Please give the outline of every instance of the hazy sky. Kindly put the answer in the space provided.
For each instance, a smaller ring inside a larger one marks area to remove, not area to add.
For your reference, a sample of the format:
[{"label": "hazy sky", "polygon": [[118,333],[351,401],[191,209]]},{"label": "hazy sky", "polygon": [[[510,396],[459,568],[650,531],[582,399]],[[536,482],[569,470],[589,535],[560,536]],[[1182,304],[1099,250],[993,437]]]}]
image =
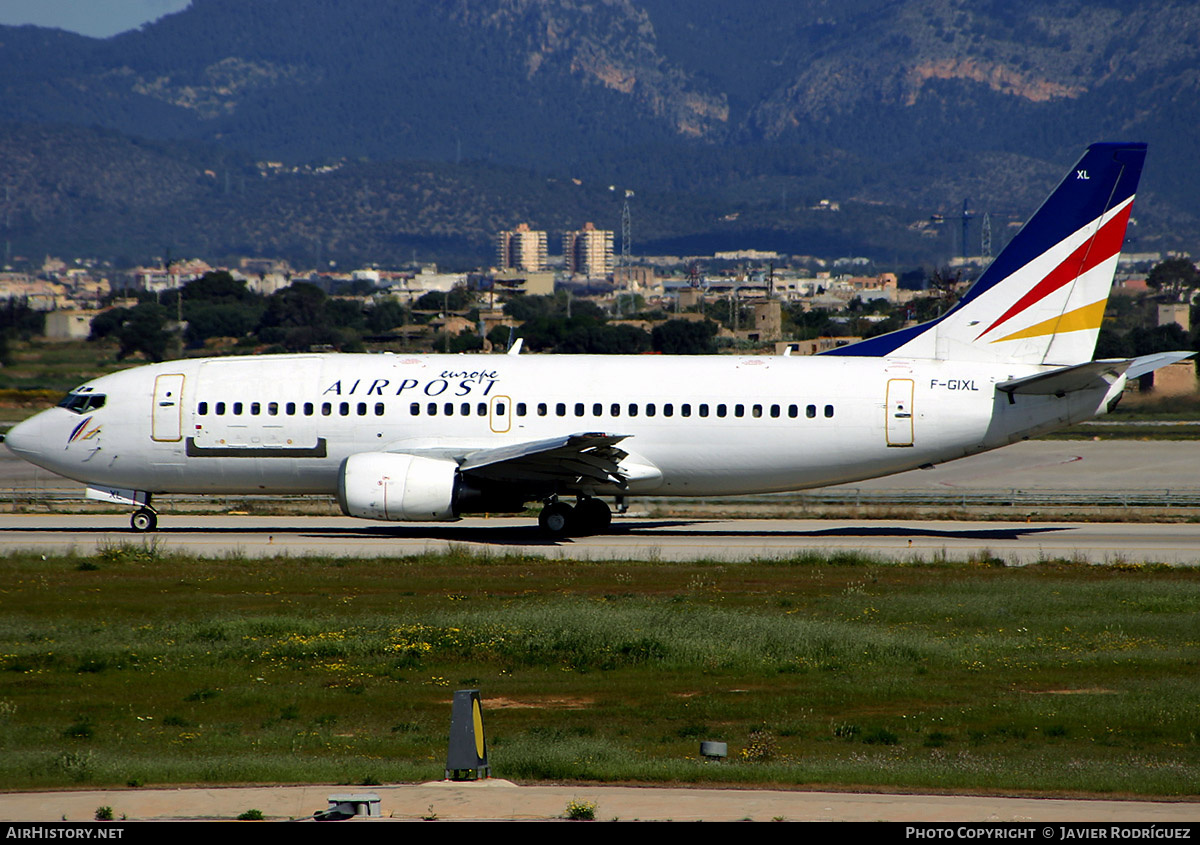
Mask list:
[{"label": "hazy sky", "polygon": [[0,24],[16,25],[29,24],[64,29],[90,36],[104,38],[130,29],[186,7],[192,0],[0,0]]}]

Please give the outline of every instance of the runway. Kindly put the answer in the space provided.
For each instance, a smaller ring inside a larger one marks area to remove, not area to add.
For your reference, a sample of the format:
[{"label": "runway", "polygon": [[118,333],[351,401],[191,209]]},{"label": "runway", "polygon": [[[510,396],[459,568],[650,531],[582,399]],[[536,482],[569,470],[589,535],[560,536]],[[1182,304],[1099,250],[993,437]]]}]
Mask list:
[{"label": "runway", "polygon": [[27,549],[45,554],[72,551],[86,554],[122,543],[155,544],[162,550],[206,556],[403,556],[465,548],[480,554],[514,553],[588,560],[745,560],[755,558],[784,558],[804,552],[862,551],[893,561],[986,558],[1016,565],[1051,559],[1078,560],[1101,564],[1136,563],[1200,564],[1200,524],[969,522],[903,520],[677,519],[617,518],[609,535],[555,541],[540,536],[533,519],[469,519],[447,524],[381,524],[340,517],[294,517],[162,515],[157,533],[142,535],[131,532],[126,515],[0,515],[0,552]]},{"label": "runway", "polygon": [[[988,557],[1019,565],[1053,557],[1101,562],[1200,564],[1200,524],[959,522],[871,519],[852,520],[615,518],[611,535],[551,542],[539,535],[532,519],[472,519],[440,524],[382,523],[336,517],[278,517],[174,514],[166,500],[156,534],[139,536],[129,531],[127,515],[12,514],[0,516],[0,550],[89,551],[116,543],[156,543],[164,548],[202,555],[411,555],[458,546],[493,554],[509,552],[591,559],[731,560],[785,557],[805,551],[863,550],[891,560]],[[1199,489],[1200,441],[1032,441],[943,465],[851,485],[864,491],[908,490],[914,492],[1038,490],[1061,491],[1076,501],[1088,491],[1161,490],[1167,495]],[[67,491],[82,498],[82,486],[30,466],[0,448],[0,504],[4,487],[33,491]]]}]

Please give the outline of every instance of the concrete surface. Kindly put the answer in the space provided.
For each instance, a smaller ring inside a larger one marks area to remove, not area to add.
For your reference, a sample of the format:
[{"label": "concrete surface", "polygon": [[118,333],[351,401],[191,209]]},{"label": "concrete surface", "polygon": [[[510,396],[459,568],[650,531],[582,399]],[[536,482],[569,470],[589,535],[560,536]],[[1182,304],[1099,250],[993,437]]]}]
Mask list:
[{"label": "concrete surface", "polygon": [[364,787],[315,786],[113,790],[0,794],[0,818],[10,821],[91,821],[98,806],[111,806],[116,819],[231,819],[253,807],[271,819],[305,819],[326,808],[328,795],[368,792],[379,794],[383,819],[416,821],[433,816],[442,821],[491,820],[548,820],[561,818],[571,800],[595,802],[597,820],[764,821],[779,819],[794,821],[1003,822],[1142,822],[1185,824],[1200,821],[1200,804],[1136,801],[1050,799],[969,796],[872,794],[742,789],[696,789],[606,786],[516,786],[500,779],[470,784],[437,783]]},{"label": "concrete surface", "polygon": [[21,549],[53,554],[72,550],[84,553],[121,543],[157,544],[159,548],[203,555],[296,556],[311,554],[335,556],[411,555],[460,547],[488,553],[516,553],[598,560],[740,560],[786,556],[802,551],[863,551],[898,560],[943,556],[953,560],[986,554],[1016,565],[1051,558],[1082,559],[1097,563],[1156,562],[1190,565],[1200,563],[1200,524],[969,522],[904,520],[680,519],[622,518],[614,521],[612,534],[555,541],[542,537],[531,519],[469,519],[449,524],[375,523],[343,517],[293,517],[161,515],[158,532],[148,535],[133,534],[124,515],[0,515],[0,553]]}]

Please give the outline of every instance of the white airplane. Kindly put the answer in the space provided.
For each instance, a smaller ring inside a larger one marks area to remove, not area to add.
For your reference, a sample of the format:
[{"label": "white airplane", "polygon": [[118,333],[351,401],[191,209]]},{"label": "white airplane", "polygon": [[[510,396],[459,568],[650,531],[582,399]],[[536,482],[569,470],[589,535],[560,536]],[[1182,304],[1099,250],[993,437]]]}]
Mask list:
[{"label": "white airplane", "polygon": [[263,492],[336,495],[344,514],[394,522],[453,520],[465,513],[520,511],[529,501],[543,501],[540,527],[553,536],[604,532],[612,515],[602,496],[712,496],[789,491],[871,478],[951,461],[1077,423],[1114,408],[1127,380],[1191,355],[1183,352],[1119,360],[1091,360],[1146,152],[1145,144],[1105,143],[1092,145],[1032,218],[951,310],[929,322],[811,357],[313,354],[183,360],[144,366],[98,378],[71,391],[61,404],[13,427],[5,441],[11,451],[37,465],[88,485],[90,496],[136,507],[130,525],[141,532],[158,524],[151,497],[164,493],[250,494]]}]

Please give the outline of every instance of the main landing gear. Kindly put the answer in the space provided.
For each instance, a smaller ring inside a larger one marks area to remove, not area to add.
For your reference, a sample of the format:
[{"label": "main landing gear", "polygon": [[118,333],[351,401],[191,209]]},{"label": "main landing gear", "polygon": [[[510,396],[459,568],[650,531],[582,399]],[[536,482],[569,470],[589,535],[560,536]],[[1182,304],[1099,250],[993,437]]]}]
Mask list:
[{"label": "main landing gear", "polygon": [[607,532],[611,524],[612,514],[607,504],[598,498],[582,496],[574,507],[553,498],[547,502],[539,515],[539,526],[543,533],[554,538],[600,534]]},{"label": "main landing gear", "polygon": [[131,528],[136,532],[143,533],[147,533],[156,530],[157,526],[157,513],[147,505],[140,508],[132,514],[130,521]]}]

